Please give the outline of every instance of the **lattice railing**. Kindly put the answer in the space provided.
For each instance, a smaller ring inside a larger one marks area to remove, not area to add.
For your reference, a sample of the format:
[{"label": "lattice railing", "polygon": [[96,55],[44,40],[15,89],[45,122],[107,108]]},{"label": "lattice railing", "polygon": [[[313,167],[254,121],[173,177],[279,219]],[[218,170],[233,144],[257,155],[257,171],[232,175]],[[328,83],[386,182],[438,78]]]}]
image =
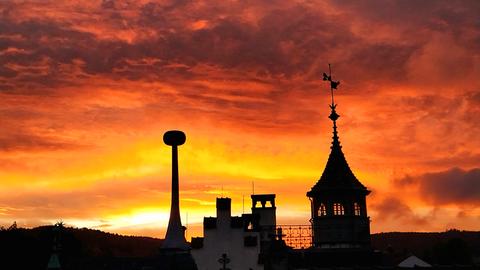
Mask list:
[{"label": "lattice railing", "polygon": [[286,244],[287,245],[295,249],[308,248],[312,246],[312,229],[311,225],[277,225],[277,230],[275,231],[279,232],[278,230],[281,229],[282,237]]}]

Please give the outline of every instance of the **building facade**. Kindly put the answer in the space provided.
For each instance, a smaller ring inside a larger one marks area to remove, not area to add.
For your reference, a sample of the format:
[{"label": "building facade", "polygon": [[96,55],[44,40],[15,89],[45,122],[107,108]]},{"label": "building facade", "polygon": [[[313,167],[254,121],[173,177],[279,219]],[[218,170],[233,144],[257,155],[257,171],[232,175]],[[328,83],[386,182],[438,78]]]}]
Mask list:
[{"label": "building facade", "polygon": [[239,216],[231,216],[231,198],[216,198],[216,208],[217,212],[216,217],[204,217],[204,224],[203,237],[194,237],[191,244],[192,248],[191,253],[196,262],[198,269],[203,270],[222,269],[224,261],[226,260],[225,269],[240,269],[263,270],[263,250],[267,249],[271,238],[274,237],[276,222],[275,194],[266,194],[264,195],[252,195],[252,213]]}]

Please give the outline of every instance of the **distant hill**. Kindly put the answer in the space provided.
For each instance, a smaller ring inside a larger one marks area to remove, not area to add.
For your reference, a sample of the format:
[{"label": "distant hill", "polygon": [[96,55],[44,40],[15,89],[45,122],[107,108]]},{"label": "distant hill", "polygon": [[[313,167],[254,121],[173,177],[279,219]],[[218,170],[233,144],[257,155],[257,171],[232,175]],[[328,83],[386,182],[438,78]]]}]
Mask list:
[{"label": "distant hill", "polygon": [[[116,269],[115,267],[107,268],[97,268],[93,266],[117,263],[121,261],[127,261],[135,263],[154,259],[158,252],[163,240],[149,237],[124,236],[91,229],[64,227],[61,233],[60,241],[61,247],[61,261],[66,269],[84,269],[77,266],[82,265],[89,265],[88,269]],[[376,249],[382,251],[389,262],[395,264],[409,255],[413,254],[432,264],[463,264],[480,263],[480,232],[474,232],[452,230],[445,232],[435,233],[397,232],[372,234],[372,246]],[[53,226],[43,226],[31,229],[17,228],[15,224],[7,229],[0,229],[0,269],[45,269],[52,250],[53,238]]]},{"label": "distant hill", "polygon": [[372,242],[372,246],[376,249],[380,250],[391,256],[393,260],[397,262],[409,255],[415,255],[432,264],[470,264],[473,262],[480,264],[480,232],[452,230],[444,232],[394,232],[374,234],[371,236]]},{"label": "distant hill", "polygon": [[[102,231],[83,228],[79,228],[63,227],[60,234],[61,254],[61,260],[63,264],[83,264],[88,261],[109,258],[142,258],[155,256],[161,246],[163,240],[149,237],[125,236],[103,232]],[[10,228],[0,230],[0,269],[45,269],[51,253],[53,245],[53,226],[43,226],[30,229],[18,228],[13,224]]]}]

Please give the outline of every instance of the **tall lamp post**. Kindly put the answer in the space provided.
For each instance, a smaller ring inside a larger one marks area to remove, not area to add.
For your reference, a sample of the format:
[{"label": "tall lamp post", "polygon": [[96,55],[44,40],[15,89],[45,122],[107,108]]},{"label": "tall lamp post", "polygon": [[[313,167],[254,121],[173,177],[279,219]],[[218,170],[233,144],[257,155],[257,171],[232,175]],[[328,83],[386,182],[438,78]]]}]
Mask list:
[{"label": "tall lamp post", "polygon": [[176,130],[166,131],[163,137],[164,143],[172,147],[172,176],[171,199],[171,208],[169,222],[165,238],[162,247],[163,249],[188,250],[189,248],[184,235],[184,228],[181,223],[179,201],[179,185],[178,162],[178,146],[184,144],[186,140],[186,136],[184,132]]}]

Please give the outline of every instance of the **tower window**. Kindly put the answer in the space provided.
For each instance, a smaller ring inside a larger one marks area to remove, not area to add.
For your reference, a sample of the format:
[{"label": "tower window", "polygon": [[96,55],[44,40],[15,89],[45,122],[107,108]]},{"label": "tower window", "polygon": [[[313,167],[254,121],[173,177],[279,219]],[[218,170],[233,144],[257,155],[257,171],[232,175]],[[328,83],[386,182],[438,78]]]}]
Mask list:
[{"label": "tower window", "polygon": [[325,204],[321,203],[319,208],[318,215],[321,216],[325,216],[327,215],[326,208]]},{"label": "tower window", "polygon": [[355,202],[354,205],[354,212],[355,216],[360,216],[361,214],[361,208],[359,203]]},{"label": "tower window", "polygon": [[340,203],[334,203],[333,205],[334,215],[344,215],[344,208],[342,204]]}]

